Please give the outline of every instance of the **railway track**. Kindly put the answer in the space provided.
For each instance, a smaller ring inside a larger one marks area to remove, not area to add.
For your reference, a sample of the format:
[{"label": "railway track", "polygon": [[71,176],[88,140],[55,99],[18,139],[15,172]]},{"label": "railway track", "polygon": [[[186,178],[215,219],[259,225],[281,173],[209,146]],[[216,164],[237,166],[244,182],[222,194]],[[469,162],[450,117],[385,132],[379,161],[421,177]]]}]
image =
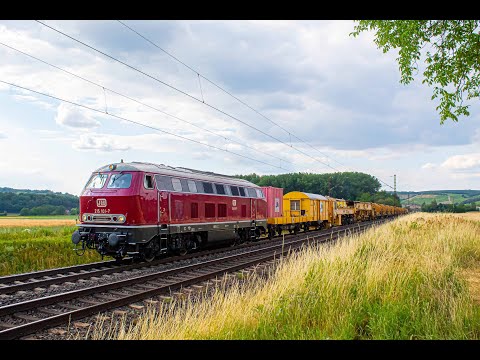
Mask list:
[{"label": "railway track", "polygon": [[[127,259],[125,263],[120,264],[114,260],[98,262],[88,264],[66,267],[13,275],[0,277],[0,295],[5,294],[11,294],[20,291],[30,291],[36,289],[41,289],[52,285],[56,285],[64,283],[70,283],[94,277],[101,277],[106,275],[172,263],[182,260],[185,260],[228,251],[223,247],[215,250],[208,250],[191,253],[187,255],[164,258],[150,262],[133,263],[131,259]],[[331,231],[343,231],[359,225],[353,224],[331,229],[318,230],[317,233],[331,233]],[[236,249],[241,249],[265,245],[260,241],[256,242],[250,242],[236,247]],[[284,237],[288,239],[295,235],[285,235]],[[282,238],[282,236],[276,235],[274,239]],[[296,236],[304,236],[303,232]],[[369,222],[364,223],[369,225]],[[1,307],[2,301],[0,302]]]},{"label": "railway track", "polygon": [[[168,269],[155,269],[156,265],[172,262],[172,258],[162,259],[156,262],[124,265],[114,265],[115,261],[92,264],[87,269],[83,266],[49,270],[48,278],[29,277],[32,273],[20,275],[26,283],[18,284],[23,280],[5,281],[5,278],[13,279],[15,276],[0,278],[2,289],[18,289],[23,286],[23,289],[48,285],[86,278],[108,275],[119,271],[123,272],[144,267],[154,269],[148,273],[74,290],[13,303],[0,307],[0,339],[14,339],[89,316],[159,295],[169,294],[173,291],[194,284],[280,257],[299,248],[306,242],[326,242],[344,235],[361,231],[380,221],[374,221],[369,223],[357,224],[331,229],[285,237],[285,241],[257,242],[244,246],[242,253],[232,253],[240,248],[220,249],[208,252],[208,254],[216,253],[219,258],[202,260],[193,264],[181,265]],[[177,258],[180,260],[202,256],[201,252]]]}]

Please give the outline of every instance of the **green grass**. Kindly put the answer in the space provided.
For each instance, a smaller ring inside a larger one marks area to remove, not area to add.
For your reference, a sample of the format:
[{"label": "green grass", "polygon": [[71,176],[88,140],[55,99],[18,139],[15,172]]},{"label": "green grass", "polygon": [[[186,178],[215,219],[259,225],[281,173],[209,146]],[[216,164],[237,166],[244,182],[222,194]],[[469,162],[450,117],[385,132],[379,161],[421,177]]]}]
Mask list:
[{"label": "green grass", "polygon": [[460,194],[455,194],[452,193],[448,194],[441,194],[437,195],[433,194],[426,194],[429,195],[433,195],[433,197],[429,198],[431,197],[425,198],[420,196],[422,195],[418,195],[409,199],[410,200],[402,199],[401,202],[404,205],[409,203],[411,204],[422,205],[422,203],[429,204],[435,199],[436,202],[439,203],[448,201],[448,195],[450,195],[450,198],[453,203],[459,203],[467,199],[468,199],[468,197],[464,197]]},{"label": "green grass", "polygon": [[[110,332],[103,327],[97,327],[98,331],[93,333],[93,338],[140,339],[480,339],[480,306],[478,299],[480,288],[476,285],[480,276],[480,216],[476,214],[453,215],[416,213],[341,241],[330,247],[320,246],[316,249],[307,249],[283,260],[267,280],[254,276],[242,284],[242,279],[234,278],[225,286],[200,300],[174,300],[173,305],[160,303],[160,307],[149,309],[144,317],[135,323],[113,323]],[[468,269],[473,280],[468,280],[465,273]]]},{"label": "green grass", "polygon": [[71,234],[76,230],[76,226],[52,226],[50,227],[34,227],[0,228],[0,276],[59,267],[69,266],[98,261],[102,260],[100,256],[95,250],[87,250],[84,256],[77,256],[73,250],[73,245],[71,241]]}]

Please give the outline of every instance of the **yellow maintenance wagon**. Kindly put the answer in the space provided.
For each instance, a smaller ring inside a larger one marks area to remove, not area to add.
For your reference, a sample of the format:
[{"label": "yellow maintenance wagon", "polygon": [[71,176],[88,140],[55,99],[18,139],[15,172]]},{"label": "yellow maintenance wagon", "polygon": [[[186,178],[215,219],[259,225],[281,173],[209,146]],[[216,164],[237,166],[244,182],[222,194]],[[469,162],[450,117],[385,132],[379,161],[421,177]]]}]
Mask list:
[{"label": "yellow maintenance wagon", "polygon": [[334,221],[334,201],[322,195],[296,191],[292,191],[283,196],[283,213],[281,217],[276,217],[268,218],[267,221],[269,232],[273,234],[275,232],[279,234],[284,230],[288,230],[291,233],[296,233],[301,229],[308,231],[312,226],[316,229],[327,228],[333,225]]}]

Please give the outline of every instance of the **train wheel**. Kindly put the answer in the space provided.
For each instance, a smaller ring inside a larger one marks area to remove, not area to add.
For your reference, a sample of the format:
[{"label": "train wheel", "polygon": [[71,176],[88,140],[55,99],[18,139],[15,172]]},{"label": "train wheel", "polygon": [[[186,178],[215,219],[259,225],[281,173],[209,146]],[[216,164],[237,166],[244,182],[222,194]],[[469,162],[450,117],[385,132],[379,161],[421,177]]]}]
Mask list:
[{"label": "train wheel", "polygon": [[268,238],[271,240],[273,238],[274,234],[274,229],[270,228],[268,230]]},{"label": "train wheel", "polygon": [[158,242],[154,239],[153,238],[145,247],[142,256],[143,260],[147,262],[150,262],[154,260],[157,254],[158,249],[159,251],[159,246]]}]

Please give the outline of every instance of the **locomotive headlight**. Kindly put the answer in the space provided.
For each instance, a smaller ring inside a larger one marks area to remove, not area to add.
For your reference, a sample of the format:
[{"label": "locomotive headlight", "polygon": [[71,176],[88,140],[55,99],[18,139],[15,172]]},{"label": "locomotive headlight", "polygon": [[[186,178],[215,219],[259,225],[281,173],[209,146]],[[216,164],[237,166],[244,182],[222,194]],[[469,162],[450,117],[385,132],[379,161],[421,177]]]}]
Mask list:
[{"label": "locomotive headlight", "polygon": [[125,216],[121,215],[118,217],[118,222],[122,222],[121,223],[125,222],[126,219]]},{"label": "locomotive headlight", "polygon": [[87,220],[87,216],[88,215],[84,214],[82,216],[82,221],[86,221]]}]

